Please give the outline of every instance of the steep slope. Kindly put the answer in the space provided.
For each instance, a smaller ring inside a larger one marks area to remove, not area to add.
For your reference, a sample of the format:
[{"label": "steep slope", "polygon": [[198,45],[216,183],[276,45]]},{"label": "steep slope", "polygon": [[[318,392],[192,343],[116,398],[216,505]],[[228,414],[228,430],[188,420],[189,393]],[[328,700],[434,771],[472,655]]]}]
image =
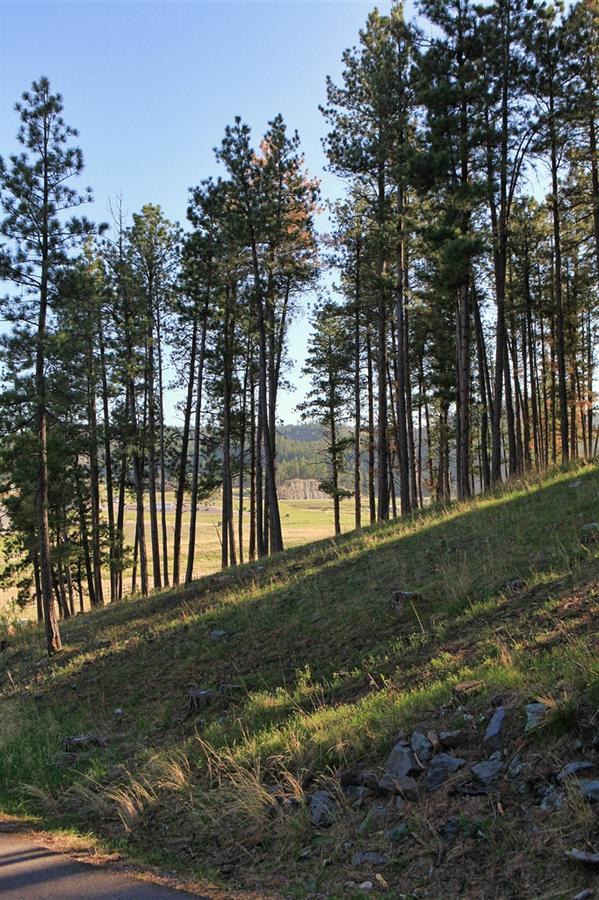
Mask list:
[{"label": "steep slope", "polygon": [[[210,873],[222,880],[296,897],[360,896],[370,890],[387,897],[569,897],[590,886],[595,869],[565,858],[564,850],[599,850],[596,804],[585,799],[583,787],[599,775],[598,576],[599,467],[590,465],[514,485],[471,503],[431,509],[408,520],[299,548],[281,557],[199,581],[188,590],[127,602],[65,623],[65,652],[53,660],[43,659],[42,636],[35,629],[15,636],[0,657],[0,801],[6,810],[43,812],[176,863]],[[590,766],[557,779],[564,764],[581,761]],[[63,743],[65,738],[84,735],[99,740]],[[500,733],[483,739],[492,718]],[[539,726],[525,733],[525,722],[536,715]]]}]

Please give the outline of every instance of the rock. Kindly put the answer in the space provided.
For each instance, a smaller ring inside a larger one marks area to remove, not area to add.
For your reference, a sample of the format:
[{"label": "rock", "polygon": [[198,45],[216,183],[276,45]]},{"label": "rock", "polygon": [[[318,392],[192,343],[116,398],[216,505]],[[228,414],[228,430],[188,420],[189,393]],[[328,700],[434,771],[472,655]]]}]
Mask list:
[{"label": "rock", "polygon": [[591,522],[584,525],[581,530],[581,542],[587,546],[595,544],[599,542],[599,523],[595,522]]},{"label": "rock", "polygon": [[188,691],[188,715],[191,715],[201,710],[210,705],[214,697],[215,692],[214,689],[192,689]]},{"label": "rock", "polygon": [[406,603],[414,603],[420,596],[418,593],[398,590],[392,593],[391,598],[391,608],[398,613],[400,613]]},{"label": "rock", "polygon": [[490,758],[472,766],[471,771],[472,775],[483,785],[488,786],[494,782],[499,776],[503,770],[504,766],[503,761],[499,758]]},{"label": "rock", "polygon": [[371,851],[360,851],[353,854],[351,860],[351,864],[356,867],[366,866],[386,866],[389,861],[388,857],[379,853]]},{"label": "rock", "polygon": [[379,773],[375,770],[364,770],[359,774],[358,779],[360,784],[372,790],[379,790]]},{"label": "rock", "polygon": [[349,800],[361,802],[370,796],[372,792],[368,787],[361,785],[347,785],[344,789],[345,794]]},{"label": "rock", "polygon": [[577,894],[572,900],[591,900],[594,895],[594,891],[591,889],[585,889]]},{"label": "rock", "polygon": [[495,711],[485,731],[483,739],[483,744],[491,750],[496,750],[501,746],[503,738],[503,728],[506,712],[504,706],[499,706]]},{"label": "rock", "polygon": [[448,843],[454,840],[457,836],[460,830],[460,820],[458,816],[452,816],[440,827],[438,832],[441,838]]},{"label": "rock", "polygon": [[545,703],[535,702],[526,705],[525,710],[526,715],[525,734],[527,734],[540,727],[547,713],[549,708]]},{"label": "rock", "polygon": [[401,841],[405,837],[406,837],[409,831],[407,823],[402,823],[385,832],[385,837],[392,842],[396,843]]},{"label": "rock", "polygon": [[594,763],[589,761],[575,761],[568,764],[561,769],[557,776],[557,781],[561,783],[567,780],[572,775],[582,771],[587,771],[596,767]]},{"label": "rock", "polygon": [[595,764],[586,759],[583,759],[576,762],[569,763],[558,773],[557,778],[558,781],[565,781],[572,775],[574,775],[578,772],[584,772],[595,768]]},{"label": "rock", "polygon": [[309,808],[311,824],[317,827],[331,826],[335,819],[336,801],[334,796],[330,793],[326,791],[319,790],[312,794],[309,801]]},{"label": "rock", "polygon": [[446,753],[442,753],[434,757],[424,780],[424,784],[427,791],[432,792],[440,788],[450,776],[456,772],[465,764],[465,760]]},{"label": "rock", "polygon": [[599,865],[599,852],[593,852],[581,851],[574,848],[571,850],[565,852],[565,856],[569,859],[591,865]]},{"label": "rock", "polygon": [[510,760],[507,767],[507,774],[510,779],[514,779],[518,777],[522,772],[525,766],[525,764],[521,758],[519,754],[515,754]]},{"label": "rock", "polygon": [[582,794],[583,798],[591,802],[599,802],[599,780],[579,779],[578,782],[578,786]]},{"label": "rock", "polygon": [[395,777],[388,774],[384,774],[378,783],[378,788],[383,791],[388,793],[401,795],[404,800],[418,800],[419,796],[418,786],[415,780],[411,776]]},{"label": "rock", "polygon": [[539,804],[540,809],[547,812],[553,812],[562,808],[566,800],[566,796],[564,792],[557,789],[554,785],[549,785],[544,789],[541,801]]},{"label": "rock", "polygon": [[568,484],[568,488],[571,489],[577,489],[581,487],[583,482],[579,479],[572,481]]},{"label": "rock", "polygon": [[403,741],[397,743],[392,750],[385,763],[384,767],[385,773],[395,778],[400,778],[415,773],[419,773],[421,769],[416,760],[410,746]]},{"label": "rock", "polygon": [[366,815],[360,824],[357,829],[358,834],[362,835],[368,833],[376,821],[379,820],[386,822],[390,815],[390,811],[386,805],[382,804],[376,804],[369,809]]},{"label": "rock", "polygon": [[109,740],[105,737],[81,735],[79,736],[68,737],[63,740],[63,749],[65,753],[75,753],[86,752],[96,748],[105,747]]},{"label": "rock", "polygon": [[483,684],[482,680],[471,680],[458,683],[454,686],[453,691],[456,697],[461,698],[465,698],[479,691]]},{"label": "rock", "polygon": [[513,594],[518,592],[526,587],[526,582],[523,578],[518,578],[512,580],[505,583],[505,589],[509,594]]},{"label": "rock", "polygon": [[124,715],[124,711],[122,708],[118,707],[113,710],[113,715],[114,713],[115,717],[120,718]]},{"label": "rock", "polygon": [[227,632],[223,630],[218,629],[214,629],[209,632],[208,637],[213,640],[218,640],[226,636]]},{"label": "rock", "polygon": [[428,736],[421,731],[416,730],[411,734],[410,745],[412,750],[420,762],[426,762],[430,760],[433,754],[433,744]]},{"label": "rock", "polygon": [[373,890],[374,886],[373,882],[371,881],[365,881],[363,882],[358,884],[357,886],[359,890],[365,891],[369,891]]},{"label": "rock", "polygon": [[464,734],[462,730],[454,730],[450,731],[441,731],[438,736],[441,744],[448,749],[453,749],[462,745],[464,741]]}]

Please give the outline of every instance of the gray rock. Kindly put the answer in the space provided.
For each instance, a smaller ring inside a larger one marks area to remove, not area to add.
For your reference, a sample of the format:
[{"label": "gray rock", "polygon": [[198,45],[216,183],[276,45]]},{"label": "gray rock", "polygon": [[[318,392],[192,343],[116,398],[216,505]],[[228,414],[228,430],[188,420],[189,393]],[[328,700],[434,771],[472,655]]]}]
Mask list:
[{"label": "gray rock", "polygon": [[591,802],[599,802],[599,780],[579,779],[578,782],[578,786],[582,794],[583,798]]},{"label": "gray rock", "polygon": [[344,792],[349,800],[361,802],[371,795],[371,791],[368,787],[361,785],[349,785],[344,788]]},{"label": "gray rock", "polygon": [[501,746],[503,738],[503,728],[505,719],[506,711],[503,706],[499,706],[495,711],[485,731],[483,739],[483,744],[491,750],[496,750]]},{"label": "gray rock", "polygon": [[594,891],[591,889],[585,889],[577,894],[572,900],[591,900],[594,895]]},{"label": "gray rock", "polygon": [[482,784],[487,786],[493,783],[499,776],[503,770],[504,765],[501,759],[495,759],[491,758],[487,760],[473,765],[471,771],[473,776]]},{"label": "gray rock", "polygon": [[416,730],[411,734],[410,745],[412,750],[421,762],[426,762],[430,760],[433,754],[433,745],[429,738],[422,731]]},{"label": "gray rock", "polygon": [[425,778],[424,784],[427,791],[433,792],[440,788],[447,780],[450,776],[459,770],[465,764],[465,760],[446,753],[442,753],[434,757]]},{"label": "gray rock", "polygon": [[360,784],[372,790],[377,790],[379,787],[379,773],[375,770],[363,770],[358,777]]},{"label": "gray rock", "polygon": [[566,800],[566,794],[551,784],[544,789],[542,798],[539,807],[542,811],[553,812],[562,808]]},{"label": "gray rock", "polygon": [[419,796],[418,786],[415,780],[411,776],[394,777],[386,773],[380,780],[378,784],[379,789],[385,792],[393,794],[399,794],[404,800],[417,800]]},{"label": "gray rock", "polygon": [[565,852],[565,856],[569,859],[591,865],[599,865],[599,852],[593,852],[581,851],[574,848],[571,850]]},{"label": "gray rock", "polygon": [[215,693],[214,689],[193,689],[188,692],[189,703],[188,710],[188,714],[191,715],[210,705],[213,699]]},{"label": "gray rock", "polygon": [[402,823],[385,832],[385,837],[392,842],[396,843],[401,841],[405,837],[407,836],[409,831],[407,823]]},{"label": "gray rock", "polygon": [[453,749],[462,745],[464,741],[464,734],[462,730],[453,730],[449,731],[441,731],[438,735],[440,743],[447,749]]},{"label": "gray rock", "polygon": [[416,592],[412,592],[397,590],[392,593],[391,598],[391,607],[399,614],[403,609],[404,605],[411,603],[419,599],[420,595]]},{"label": "gray rock", "polygon": [[385,773],[395,778],[401,778],[421,771],[412,751],[411,747],[404,742],[398,742],[393,749],[387,759],[384,766]]},{"label": "gray rock", "polygon": [[569,763],[561,769],[557,776],[557,781],[561,783],[565,781],[570,777],[578,772],[585,771],[595,768],[594,763],[589,761],[575,761],[570,763]]},{"label": "gray rock", "polygon": [[75,753],[88,752],[96,748],[101,748],[106,746],[108,742],[108,738],[88,735],[80,735],[65,738],[63,741],[63,749],[65,753]]},{"label": "gray rock", "polygon": [[515,779],[521,774],[525,767],[525,764],[521,758],[519,754],[516,753],[510,760],[507,766],[507,774],[510,779]]},{"label": "gray rock", "polygon": [[209,638],[213,640],[218,640],[225,637],[228,633],[226,631],[218,629],[214,629],[209,632]]},{"label": "gray rock", "polygon": [[460,820],[458,816],[451,816],[439,829],[439,834],[442,839],[448,843],[454,840],[460,832]]},{"label": "gray rock", "polygon": [[386,866],[389,861],[388,857],[379,853],[371,851],[360,851],[353,854],[351,860],[351,864],[354,866],[359,867],[367,865],[379,867]]},{"label": "gray rock", "polygon": [[309,801],[309,808],[311,824],[317,827],[331,826],[335,820],[336,802],[335,798],[330,792],[320,790],[312,794]]},{"label": "gray rock", "polygon": [[381,822],[385,822],[389,819],[390,811],[385,804],[376,804],[369,809],[368,812],[358,827],[357,832],[361,835],[369,833],[376,824],[377,831]]},{"label": "gray rock", "polygon": [[549,707],[545,704],[538,702],[528,704],[525,708],[526,715],[525,734],[527,734],[540,727],[548,711]]}]

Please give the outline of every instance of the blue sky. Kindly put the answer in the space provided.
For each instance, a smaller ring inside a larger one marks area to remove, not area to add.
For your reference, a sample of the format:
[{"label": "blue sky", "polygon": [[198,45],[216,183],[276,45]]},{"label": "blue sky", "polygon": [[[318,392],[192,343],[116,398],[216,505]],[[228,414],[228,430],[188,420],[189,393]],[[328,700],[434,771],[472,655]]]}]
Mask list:
[{"label": "blue sky", "polygon": [[[63,93],[66,121],[78,128],[87,166],[83,181],[93,186],[96,200],[92,215],[106,221],[108,200],[122,192],[125,209],[132,213],[148,202],[160,204],[168,217],[184,223],[188,188],[217,170],[212,150],[220,141],[226,124],[239,114],[259,137],[269,120],[280,111],[292,128],[298,128],[309,171],[321,177],[324,197],[336,197],[342,188],[337,179],[323,171],[325,161],[320,142],[326,126],[317,106],[325,100],[325,75],[340,78],[342,49],[357,43],[359,30],[374,4],[365,0],[211,0],[191,2],[102,2],[0,1],[0,154],[12,152],[17,122],[11,106],[36,76],[48,75],[54,89]],[[292,326],[291,354],[299,363],[289,377],[299,390],[281,398],[280,414],[285,421],[296,421],[295,405],[301,400],[304,386],[298,372],[304,355],[308,330],[305,318]],[[379,2],[379,10],[388,11],[390,2]]]}]

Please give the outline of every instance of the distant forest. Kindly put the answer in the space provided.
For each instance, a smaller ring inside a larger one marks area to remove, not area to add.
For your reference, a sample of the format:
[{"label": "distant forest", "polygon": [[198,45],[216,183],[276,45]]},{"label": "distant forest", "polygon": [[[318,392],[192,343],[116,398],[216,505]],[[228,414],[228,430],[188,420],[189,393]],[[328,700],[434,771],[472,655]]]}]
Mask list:
[{"label": "distant forest", "polygon": [[[37,599],[50,653],[60,648],[59,617],[72,615],[75,587],[97,606],[127,594],[123,573],[128,551],[135,553],[142,593],[192,579],[199,499],[219,490],[222,504],[222,567],[243,561],[247,537],[250,560],[284,550],[277,486],[285,477],[314,475],[333,502],[336,532],[340,530],[339,503],[351,497],[359,529],[364,495],[368,523],[411,513],[430,495],[439,502],[466,498],[511,476],[596,452],[596,346],[599,261],[598,12],[595,0],[580,0],[564,9],[535,0],[419,0],[417,21],[406,21],[402,2],[393,3],[389,16],[372,11],[352,48],[345,51],[340,81],[327,80],[322,137],[329,168],[344,182],[344,199],[329,203],[306,165],[298,135],[276,114],[257,140],[240,117],[227,127],[215,154],[222,174],[191,186],[185,228],[171,222],[150,202],[127,220],[115,201],[110,228],[80,215],[92,192],[78,186],[84,165],[75,130],[63,119],[63,100],[44,77],[34,82],[15,108],[21,152],[0,161],[1,224],[0,275],[9,287],[3,302],[0,485],[8,522],[5,576]],[[278,427],[278,400],[289,373],[288,327],[308,295],[316,296],[305,372],[311,387],[299,410],[303,420],[323,427],[323,450]],[[123,518],[126,498],[133,496],[138,513],[134,548],[124,547]],[[165,394],[174,385],[181,391],[181,430],[165,422]],[[171,478],[175,493],[174,526],[167,522],[165,496]],[[317,232],[317,217],[328,206],[331,232]],[[191,506],[191,521],[182,529],[185,505]]]}]

